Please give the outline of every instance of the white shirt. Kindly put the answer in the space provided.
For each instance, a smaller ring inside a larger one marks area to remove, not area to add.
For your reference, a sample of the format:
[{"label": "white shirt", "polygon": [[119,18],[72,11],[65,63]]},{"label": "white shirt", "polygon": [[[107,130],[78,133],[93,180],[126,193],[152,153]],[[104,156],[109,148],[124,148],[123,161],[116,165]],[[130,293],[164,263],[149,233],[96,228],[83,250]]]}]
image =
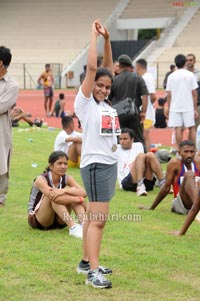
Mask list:
[{"label": "white shirt", "polygon": [[175,71],[171,74],[169,75],[167,83],[166,91],[171,91],[171,98],[170,111],[175,112],[189,112],[194,111],[194,105],[193,101],[192,90],[197,89],[198,87],[196,79],[193,73],[185,69],[182,68]]},{"label": "white shirt", "polygon": [[60,131],[56,137],[54,144],[54,151],[62,151],[66,153],[67,155],[69,147],[73,142],[69,141],[71,142],[66,142],[66,139],[70,137],[81,137],[82,135],[81,133],[74,131],[70,134],[69,135],[65,132],[67,131],[61,130],[63,131]]},{"label": "white shirt", "polygon": [[81,123],[83,131],[82,144],[81,162],[80,167],[84,167],[92,163],[98,163],[109,164],[111,165],[117,162],[117,151],[113,152],[112,149],[113,144],[117,141],[117,138],[112,135],[108,134],[101,135],[101,125],[102,111],[106,110],[111,113],[113,112],[113,108],[103,101],[96,103],[92,95],[89,99],[84,96],[82,92],[80,87],[78,94],[76,96],[74,106],[75,112],[79,119]]},{"label": "white shirt", "polygon": [[155,87],[154,79],[152,75],[148,72],[147,72],[142,76],[145,82],[149,93],[148,98],[148,102],[147,106],[146,117],[145,119],[150,120],[152,120],[153,124],[155,123],[155,110],[153,104],[152,105],[150,94],[152,94],[156,92]]},{"label": "white shirt", "polygon": [[134,142],[131,149],[124,149],[118,144],[117,154],[118,158],[118,177],[117,175],[119,185],[121,189],[121,181],[129,174],[131,167],[132,164],[135,160],[138,154],[143,153],[144,153],[144,149],[142,143],[138,142]]}]

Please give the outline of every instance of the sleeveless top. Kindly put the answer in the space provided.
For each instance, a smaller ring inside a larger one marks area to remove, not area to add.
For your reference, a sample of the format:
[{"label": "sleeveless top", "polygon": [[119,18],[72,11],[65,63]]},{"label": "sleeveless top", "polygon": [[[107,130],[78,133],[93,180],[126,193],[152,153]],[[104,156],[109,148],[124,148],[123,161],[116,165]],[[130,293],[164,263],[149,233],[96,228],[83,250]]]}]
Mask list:
[{"label": "sleeveless top", "polygon": [[[43,194],[38,188],[33,185],[32,186],[29,199],[28,208],[28,213],[33,212],[35,208],[41,199],[41,198],[43,195]],[[53,189],[53,184],[51,178],[50,172],[46,172],[40,175],[42,175],[47,180],[48,186],[52,187]],[[63,175],[60,179],[60,183],[58,187],[55,188],[60,188],[60,189],[64,188],[67,184],[67,175]],[[34,183],[36,179],[36,177],[33,182]]]},{"label": "sleeveless top", "polygon": [[156,128],[166,128],[167,126],[166,120],[166,116],[164,114],[164,108],[158,108],[156,109],[155,118],[156,121],[154,125]]},{"label": "sleeveless top", "polygon": [[[182,163],[184,162],[180,162],[181,166],[181,169],[178,175],[177,179],[173,185],[174,194],[174,198],[176,198],[179,191],[180,190],[181,180],[180,178],[184,176],[184,175],[187,170],[186,166]],[[196,174],[194,175],[200,177],[200,172],[196,166],[194,162],[190,163],[192,164],[192,171]]]}]

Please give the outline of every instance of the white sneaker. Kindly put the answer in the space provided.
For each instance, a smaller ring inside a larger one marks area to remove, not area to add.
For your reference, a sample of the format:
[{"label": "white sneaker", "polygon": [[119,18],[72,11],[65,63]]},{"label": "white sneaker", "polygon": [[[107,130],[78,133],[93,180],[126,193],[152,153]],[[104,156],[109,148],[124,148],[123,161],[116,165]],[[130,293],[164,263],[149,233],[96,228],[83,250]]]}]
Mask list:
[{"label": "white sneaker", "polygon": [[90,270],[88,273],[87,278],[85,283],[86,285],[90,285],[94,287],[95,288],[101,288],[99,289],[106,288],[111,288],[112,286],[112,282],[104,277],[104,276],[100,271],[98,268],[94,270]]},{"label": "white sneaker", "polygon": [[69,229],[69,234],[70,236],[74,236],[74,237],[82,239],[83,237],[83,229],[82,225],[78,224],[76,224]]},{"label": "white sneaker", "polygon": [[147,194],[146,188],[144,184],[141,184],[137,186],[137,196],[146,196]]}]

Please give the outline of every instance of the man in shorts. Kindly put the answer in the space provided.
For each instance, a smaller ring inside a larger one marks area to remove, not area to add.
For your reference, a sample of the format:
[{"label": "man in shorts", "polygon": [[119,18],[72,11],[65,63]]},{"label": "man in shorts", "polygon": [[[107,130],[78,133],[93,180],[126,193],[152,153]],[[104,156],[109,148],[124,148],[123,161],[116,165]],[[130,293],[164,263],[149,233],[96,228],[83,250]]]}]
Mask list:
[{"label": "man in shorts", "polygon": [[134,135],[131,129],[126,128],[121,130],[121,134],[119,139],[120,145],[119,143],[117,152],[118,158],[118,181],[120,188],[129,191],[137,192],[137,196],[146,196],[148,191],[154,190],[153,189],[157,178],[159,182],[160,187],[164,182],[162,169],[160,163],[155,154],[151,152],[145,153],[143,146],[141,142],[134,142]]},{"label": "man in shorts", "polygon": [[186,59],[184,55],[180,54],[175,57],[175,63],[178,69],[175,71],[168,77],[166,90],[167,94],[168,105],[169,113],[169,117],[168,126],[174,128],[177,148],[183,139],[183,127],[188,129],[188,138],[194,142],[195,142],[196,138],[195,124],[195,120],[198,116],[197,107],[197,89],[198,87],[196,79],[193,73],[185,69]]},{"label": "man in shorts", "polygon": [[151,73],[147,71],[147,67],[148,65],[146,60],[142,58],[136,61],[135,68],[137,74],[141,76],[144,80],[148,90],[148,94],[147,107],[146,116],[144,122],[144,138],[147,152],[148,151],[150,151],[151,145],[151,137],[150,132],[155,122],[155,111],[154,104],[156,100],[156,96],[155,81]]},{"label": "man in shorts", "polygon": [[145,209],[154,210],[159,204],[167,195],[170,190],[172,184],[173,186],[174,194],[174,198],[172,202],[172,206],[171,211],[183,215],[187,215],[184,223],[180,231],[172,233],[178,235],[184,235],[196,216],[199,211],[200,207],[199,189],[200,187],[200,157],[196,155],[196,148],[194,142],[190,140],[185,140],[180,143],[179,147],[180,151],[179,152],[180,158],[173,158],[168,162],[167,166],[165,183],[161,188],[152,205],[148,209],[144,206],[140,206],[139,209]]},{"label": "man in shorts", "polygon": [[42,85],[44,93],[44,107],[46,115],[48,116],[52,109],[53,101],[53,88],[54,80],[53,75],[51,70],[51,66],[50,64],[46,64],[45,66],[45,70],[40,76],[38,79],[38,84],[41,85]]}]

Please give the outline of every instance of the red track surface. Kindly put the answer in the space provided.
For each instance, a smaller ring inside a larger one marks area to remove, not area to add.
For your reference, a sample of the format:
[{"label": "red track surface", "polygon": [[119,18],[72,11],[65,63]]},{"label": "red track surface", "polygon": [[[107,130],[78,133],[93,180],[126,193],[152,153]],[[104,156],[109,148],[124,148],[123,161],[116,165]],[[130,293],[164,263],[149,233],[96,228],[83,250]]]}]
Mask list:
[{"label": "red track surface", "polygon": [[[21,107],[25,111],[32,113],[32,119],[35,119],[36,117],[43,118],[45,123],[50,127],[62,128],[60,118],[52,117],[46,117],[45,114],[43,104],[44,99],[42,90],[20,90],[19,97],[17,101],[17,105]],[[152,143],[159,143],[165,145],[172,146],[171,139],[172,133],[172,129],[169,128],[165,129],[151,129],[151,137]],[[67,111],[75,112],[74,111],[73,105],[76,92],[75,90],[67,90],[69,91],[64,91],[65,95],[67,102],[65,108],[66,112]],[[54,101],[58,99],[58,95],[63,91],[56,90],[54,94]],[[157,91],[157,98],[164,96],[164,91]],[[78,127],[77,118],[75,120],[75,124],[76,130]],[[185,131],[184,138],[186,138],[186,133]]]}]

